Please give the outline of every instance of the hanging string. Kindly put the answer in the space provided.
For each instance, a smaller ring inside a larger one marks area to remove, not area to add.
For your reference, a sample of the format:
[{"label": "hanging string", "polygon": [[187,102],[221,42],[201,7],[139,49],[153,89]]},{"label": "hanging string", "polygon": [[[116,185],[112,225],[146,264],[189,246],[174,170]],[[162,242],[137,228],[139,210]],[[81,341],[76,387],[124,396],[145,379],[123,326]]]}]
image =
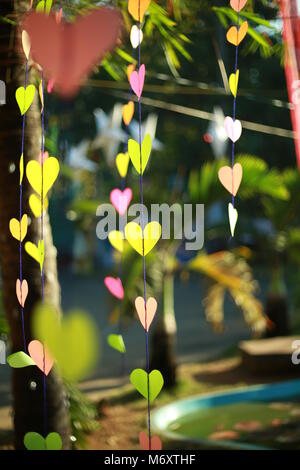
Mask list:
[{"label": "hanging string", "polygon": [[[142,236],[143,279],[144,298],[145,306],[145,332],[146,354],[147,382],[147,402],[148,424],[149,450],[151,450],[151,420],[150,397],[150,383],[149,376],[150,372],[149,357],[149,337],[147,321],[147,305],[146,282],[146,269],[145,260],[144,239]],[[140,158],[140,181],[141,203],[141,227],[143,231],[145,226],[144,217],[144,212],[143,205],[144,201],[143,194],[143,176],[142,167],[143,169],[142,160],[142,123],[141,100],[141,95],[138,102],[139,114],[139,136]],[[139,36],[138,55],[138,67],[140,70],[141,62],[141,29],[140,0],[139,0],[138,7],[138,18],[139,16],[138,25],[139,30],[138,32]]]}]

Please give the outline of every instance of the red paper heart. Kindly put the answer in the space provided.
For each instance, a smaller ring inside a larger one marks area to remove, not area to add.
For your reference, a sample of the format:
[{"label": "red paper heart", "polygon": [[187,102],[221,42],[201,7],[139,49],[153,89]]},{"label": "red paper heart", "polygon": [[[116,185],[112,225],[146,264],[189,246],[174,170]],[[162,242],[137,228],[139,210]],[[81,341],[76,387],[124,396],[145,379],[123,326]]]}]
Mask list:
[{"label": "red paper heart", "polygon": [[162,450],[162,444],[161,439],[157,436],[153,436],[151,439],[151,447],[149,444],[149,439],[148,434],[144,432],[140,432],[139,437],[140,444],[142,449],[145,450]]},{"label": "red paper heart", "polygon": [[58,25],[54,14],[47,16],[41,13],[31,12],[25,16],[21,29],[26,31],[30,37],[31,47],[31,56],[43,69],[46,80],[52,79],[55,83],[55,89],[61,96],[69,97],[75,94],[81,86],[83,78],[89,74],[97,63],[101,61],[107,52],[111,51],[116,45],[120,34],[122,21],[120,13],[116,9],[103,7],[93,11],[89,14],[79,19],[74,24],[69,24],[62,20]]}]

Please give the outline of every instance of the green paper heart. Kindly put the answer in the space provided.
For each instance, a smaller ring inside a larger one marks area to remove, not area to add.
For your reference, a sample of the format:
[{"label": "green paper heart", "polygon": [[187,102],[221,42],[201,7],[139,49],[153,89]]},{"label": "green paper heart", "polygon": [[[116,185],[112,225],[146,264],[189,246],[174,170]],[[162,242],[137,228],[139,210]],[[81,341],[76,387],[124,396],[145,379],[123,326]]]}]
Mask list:
[{"label": "green paper heart", "polygon": [[80,311],[74,311],[67,315],[60,318],[56,310],[52,307],[45,305],[39,307],[35,313],[33,321],[33,326],[34,336],[44,344],[46,344],[49,351],[55,360],[62,376],[66,379],[72,381],[76,381],[86,376],[97,362],[99,341],[98,339],[97,328],[93,320],[86,314]]},{"label": "green paper heart", "polygon": [[[131,160],[136,170],[139,174],[144,173],[147,164],[150,156],[152,147],[152,142],[151,137],[148,133],[144,139],[141,146],[141,153],[140,152],[140,146],[138,142],[132,139],[129,139],[128,144],[128,152]],[[141,156],[140,158],[142,152],[142,166],[141,163]]]},{"label": "green paper heart", "polygon": [[39,433],[33,432],[28,432],[24,437],[24,444],[27,450],[61,450],[62,446],[62,440],[59,434],[55,432],[49,433],[45,440]]},{"label": "green paper heart", "polygon": [[49,14],[51,10],[52,4],[52,0],[46,0],[46,5],[44,0],[41,0],[38,4],[36,8],[36,11],[39,12],[44,13],[48,15],[50,15]]},{"label": "green paper heart", "polygon": [[122,335],[110,334],[107,338],[108,344],[114,349],[120,352],[121,353],[125,353],[126,351],[126,349]]},{"label": "green paper heart", "polygon": [[31,84],[26,87],[26,90],[24,87],[20,87],[17,89],[15,94],[16,98],[21,114],[22,115],[24,115],[30,107],[33,101],[35,93],[35,86]]},{"label": "green paper heart", "polygon": [[[135,369],[130,376],[130,380],[136,389],[144,398],[148,399],[148,394],[147,373],[142,369]],[[162,375],[159,370],[152,370],[149,375],[149,399],[151,404],[159,394],[163,386],[164,382]]]},{"label": "green paper heart", "polygon": [[21,368],[36,365],[32,358],[28,355],[22,351],[19,351],[8,356],[7,359],[7,363],[13,368]]}]

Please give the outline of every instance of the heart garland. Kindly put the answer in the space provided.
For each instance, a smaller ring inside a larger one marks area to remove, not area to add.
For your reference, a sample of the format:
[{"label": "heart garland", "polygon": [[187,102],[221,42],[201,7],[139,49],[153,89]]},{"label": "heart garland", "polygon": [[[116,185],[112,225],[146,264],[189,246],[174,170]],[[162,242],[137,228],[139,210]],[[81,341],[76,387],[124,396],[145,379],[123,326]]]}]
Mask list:
[{"label": "heart garland", "polygon": [[232,200],[228,205],[229,226],[230,228],[231,236],[233,239],[238,218],[238,212],[235,206],[235,197],[241,184],[243,171],[241,164],[235,164],[235,145],[241,136],[242,132],[242,126],[240,121],[236,119],[236,107],[238,88],[239,77],[238,60],[238,47],[245,37],[248,30],[248,21],[240,22],[240,12],[246,4],[248,0],[230,0],[230,5],[233,10],[237,12],[237,21],[236,25],[230,27],[226,35],[227,41],[235,46],[235,70],[229,77],[229,84],[230,90],[233,96],[233,118],[227,116],[224,121],[224,128],[228,137],[232,142],[232,146],[231,167],[225,166],[219,169],[218,176],[221,183],[229,192],[232,196]]},{"label": "heart garland", "polygon": [[128,5],[128,10],[133,19],[137,21],[137,25],[133,25],[131,32],[131,42],[134,49],[138,47],[138,67],[136,71],[133,65],[129,70],[128,75],[131,88],[133,92],[138,98],[139,118],[139,137],[138,142],[132,139],[128,140],[128,151],[130,159],[135,169],[140,177],[140,190],[142,211],[141,216],[141,225],[134,222],[129,222],[125,228],[125,237],[134,250],[143,257],[143,277],[144,293],[143,297],[136,297],[135,304],[137,314],[145,332],[146,342],[146,356],[147,370],[136,369],[131,373],[130,378],[131,382],[139,393],[147,400],[147,409],[148,433],[141,432],[139,436],[140,443],[142,450],[157,450],[162,448],[160,439],[156,436],[151,438],[151,412],[150,405],[159,394],[163,386],[164,381],[161,373],[157,369],[150,372],[149,361],[149,329],[156,313],[157,307],[157,301],[151,297],[147,301],[146,284],[146,272],[145,257],[154,247],[161,236],[161,227],[159,223],[154,221],[144,225],[143,202],[143,175],[149,160],[152,148],[152,142],[149,134],[147,134],[142,142],[142,126],[141,117],[142,113],[141,104],[141,98],[144,88],[146,69],[145,65],[141,63],[141,45],[143,38],[142,25],[145,14],[152,0],[129,0]]}]

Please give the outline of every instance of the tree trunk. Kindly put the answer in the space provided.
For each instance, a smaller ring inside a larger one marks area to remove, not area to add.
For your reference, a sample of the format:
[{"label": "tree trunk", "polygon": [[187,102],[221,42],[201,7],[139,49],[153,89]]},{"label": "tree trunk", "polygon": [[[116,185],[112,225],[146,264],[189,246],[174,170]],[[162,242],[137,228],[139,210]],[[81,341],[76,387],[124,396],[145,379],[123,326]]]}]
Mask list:
[{"label": "tree trunk", "polygon": [[164,386],[170,388],[176,385],[177,381],[177,368],[175,352],[176,332],[177,331],[174,307],[174,274],[165,274],[164,278],[163,297],[163,312],[156,323],[152,338],[152,352],[150,364],[150,370],[157,369],[162,373],[164,380]]},{"label": "tree trunk", "polygon": [[[14,217],[19,219],[19,162],[21,150],[22,119],[15,98],[16,88],[25,84],[25,61],[16,54],[16,45],[17,27],[2,22],[0,44],[0,76],[6,83],[6,105],[0,106],[0,225],[1,229],[0,246],[4,309],[10,326],[12,352],[23,350],[23,343],[20,308],[16,296],[16,281],[19,277],[19,242],[12,237],[9,231],[9,220]],[[15,437],[15,449],[24,449],[23,440],[26,432],[34,431],[44,435],[44,427],[47,434],[54,431],[61,435],[64,449],[70,448],[70,428],[64,389],[61,379],[52,370],[46,379],[47,389],[47,415],[45,420],[43,412],[43,374],[36,366],[20,369],[12,369],[12,376]],[[34,307],[41,299],[41,280],[39,264],[26,254],[24,244],[26,240],[37,243],[40,232],[40,222],[32,216],[28,203],[29,196],[32,191],[24,174],[23,185],[23,210],[31,219],[27,235],[22,245],[23,271],[23,279],[28,280],[29,292],[24,309],[26,340],[27,346],[32,338],[31,321]],[[44,219],[45,260],[44,264],[45,278],[45,302],[50,302],[59,308],[60,302],[60,292],[57,275],[56,250],[53,244],[48,214]],[[41,139],[41,117],[38,102],[38,92],[34,101],[26,116],[24,159],[24,166],[30,160],[39,158]],[[0,16],[8,16],[18,22],[24,12],[28,9],[29,1],[15,0],[0,2]],[[27,82],[36,84],[39,78],[35,73],[30,71]]]}]

